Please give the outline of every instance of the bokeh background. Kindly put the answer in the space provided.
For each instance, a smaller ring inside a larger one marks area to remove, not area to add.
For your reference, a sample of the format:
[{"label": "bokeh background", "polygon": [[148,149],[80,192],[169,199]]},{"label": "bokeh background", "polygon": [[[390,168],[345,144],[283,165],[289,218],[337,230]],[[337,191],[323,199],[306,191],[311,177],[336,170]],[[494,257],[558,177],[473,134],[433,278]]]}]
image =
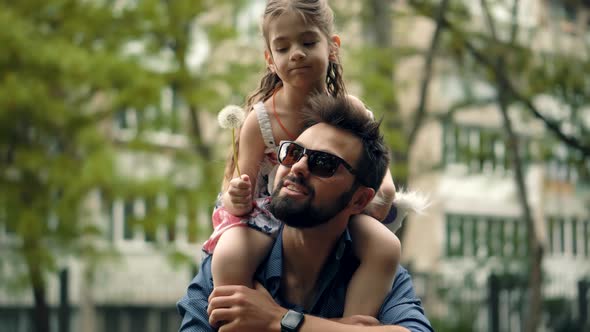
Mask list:
[{"label": "bokeh background", "polygon": [[[180,319],[174,306],[199,268],[201,242],[211,233],[210,216],[230,147],[231,133],[217,126],[216,113],[227,104],[243,104],[246,96],[255,88],[264,69],[264,44],[258,28],[265,0],[1,0],[0,5],[0,332],[50,331],[151,332],[177,331]],[[361,97],[379,118],[393,156],[391,168],[397,187],[418,190],[430,196],[431,205],[426,214],[411,217],[397,233],[403,243],[403,263],[413,273],[416,290],[436,331],[589,331],[590,235],[590,2],[586,0],[330,0],[342,40],[341,54],[348,91]]]}]

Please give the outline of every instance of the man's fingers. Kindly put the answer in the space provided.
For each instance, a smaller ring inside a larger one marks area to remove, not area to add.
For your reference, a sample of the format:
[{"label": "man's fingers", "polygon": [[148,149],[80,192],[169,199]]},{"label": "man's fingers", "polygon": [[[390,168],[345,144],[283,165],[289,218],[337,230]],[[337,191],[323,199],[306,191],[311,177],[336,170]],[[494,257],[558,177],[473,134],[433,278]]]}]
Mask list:
[{"label": "man's fingers", "polygon": [[228,308],[233,306],[242,304],[247,296],[242,292],[235,292],[235,291],[228,294],[221,295],[217,294],[212,294],[209,298],[208,302],[209,302],[207,310],[209,314],[216,309],[221,308]]},{"label": "man's fingers", "polygon": [[211,301],[214,297],[223,296],[228,296],[232,295],[237,292],[242,292],[248,289],[248,287],[241,285],[221,285],[223,286],[219,286],[215,287],[209,297],[209,301]]},{"label": "man's fingers", "polygon": [[270,296],[270,293],[268,291],[260,282],[256,281],[254,283],[254,288],[257,292],[258,291],[262,292]]},{"label": "man's fingers", "polygon": [[214,327],[218,328],[226,322],[233,320],[234,316],[236,315],[232,312],[235,311],[231,308],[220,308],[213,310],[209,315],[209,324]]}]

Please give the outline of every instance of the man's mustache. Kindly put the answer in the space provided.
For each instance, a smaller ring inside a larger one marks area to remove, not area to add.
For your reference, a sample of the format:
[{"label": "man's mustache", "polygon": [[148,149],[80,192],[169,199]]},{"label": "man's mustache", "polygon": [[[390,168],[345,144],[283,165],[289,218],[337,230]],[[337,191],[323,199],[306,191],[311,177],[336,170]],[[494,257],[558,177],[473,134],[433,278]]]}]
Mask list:
[{"label": "man's mustache", "polygon": [[285,187],[284,186],[284,182],[288,180],[289,181],[295,184],[299,185],[303,187],[307,190],[309,194],[313,194],[314,192],[313,188],[307,184],[303,178],[304,177],[299,177],[295,175],[288,175],[286,176],[280,180],[279,184],[279,188]]}]

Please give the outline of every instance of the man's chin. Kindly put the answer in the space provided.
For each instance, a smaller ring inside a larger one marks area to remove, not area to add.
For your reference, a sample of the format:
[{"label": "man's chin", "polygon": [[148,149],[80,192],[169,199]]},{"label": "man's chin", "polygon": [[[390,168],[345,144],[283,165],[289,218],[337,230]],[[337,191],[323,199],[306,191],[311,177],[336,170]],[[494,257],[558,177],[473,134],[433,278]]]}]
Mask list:
[{"label": "man's chin", "polygon": [[271,211],[275,217],[279,218],[279,214],[282,217],[287,216],[290,214],[298,214],[298,212],[309,208],[309,200],[303,199],[300,197],[294,197],[290,195],[280,193],[271,199]]}]

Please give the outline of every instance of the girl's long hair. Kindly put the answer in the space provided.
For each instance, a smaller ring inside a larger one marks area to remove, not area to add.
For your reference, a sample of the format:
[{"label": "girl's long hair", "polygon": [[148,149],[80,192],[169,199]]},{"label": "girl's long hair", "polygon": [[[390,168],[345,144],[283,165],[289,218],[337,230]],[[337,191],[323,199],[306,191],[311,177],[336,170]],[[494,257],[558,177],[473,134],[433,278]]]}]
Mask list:
[{"label": "girl's long hair", "polygon": [[[326,0],[268,0],[262,19],[261,29],[265,40],[267,50],[270,52],[268,25],[271,21],[286,12],[291,11],[301,16],[304,23],[318,27],[326,37],[330,44],[334,42],[330,39],[334,32],[334,15]],[[282,86],[282,82],[278,75],[272,71],[267,67],[258,87],[247,97],[245,107],[246,113],[251,112],[254,104],[260,101],[265,101],[271,97],[275,90]],[[338,54],[335,53],[336,61],[329,61],[326,77],[326,85],[328,93],[335,97],[346,96],[346,92],[342,73],[343,71]],[[235,168],[235,163],[231,152],[227,159],[223,184],[223,189],[233,176]],[[239,149],[239,129],[238,131],[235,144],[237,149]]]}]

